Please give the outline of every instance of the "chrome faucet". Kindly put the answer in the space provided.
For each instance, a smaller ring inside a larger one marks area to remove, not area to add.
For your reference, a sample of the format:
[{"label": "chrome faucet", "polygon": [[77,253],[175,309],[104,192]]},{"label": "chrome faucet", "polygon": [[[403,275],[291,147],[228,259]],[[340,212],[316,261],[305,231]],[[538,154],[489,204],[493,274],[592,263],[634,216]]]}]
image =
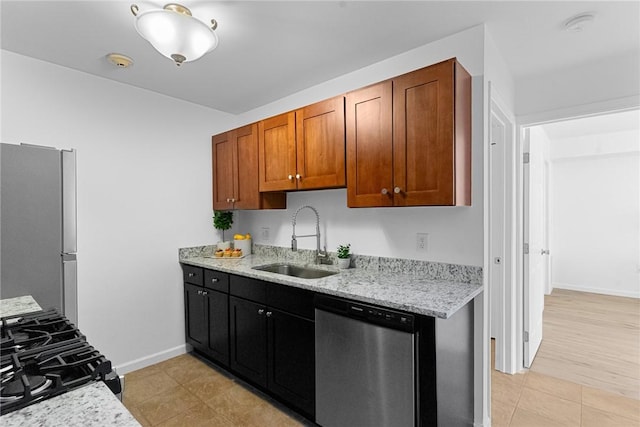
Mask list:
[{"label": "chrome faucet", "polygon": [[[320,248],[320,226],[319,215],[317,210],[311,206],[306,205],[301,207],[294,213],[292,221],[293,230],[292,234],[291,247],[292,251],[297,251],[297,238],[304,237],[316,237],[317,246],[316,253],[316,264],[321,263],[329,258],[326,251],[326,245],[323,252]],[[316,234],[302,235],[296,235],[295,231],[296,223],[297,216],[299,212],[306,208],[311,210],[315,213],[316,219]]]}]

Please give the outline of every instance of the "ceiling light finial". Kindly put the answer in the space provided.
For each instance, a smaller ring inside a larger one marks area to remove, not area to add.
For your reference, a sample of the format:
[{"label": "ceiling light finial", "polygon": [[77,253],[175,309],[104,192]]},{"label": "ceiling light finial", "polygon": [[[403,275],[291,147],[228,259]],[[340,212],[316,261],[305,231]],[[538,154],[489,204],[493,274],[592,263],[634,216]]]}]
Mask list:
[{"label": "ceiling light finial", "polygon": [[178,67],[185,62],[190,62],[196,60],[217,47],[218,38],[214,31],[217,27],[217,22],[212,19],[211,26],[192,16],[191,11],[185,6],[175,3],[169,3],[162,9],[150,10],[139,14],[138,5],[132,4],[130,9],[135,18],[135,27],[139,34],[164,56],[173,60]]}]

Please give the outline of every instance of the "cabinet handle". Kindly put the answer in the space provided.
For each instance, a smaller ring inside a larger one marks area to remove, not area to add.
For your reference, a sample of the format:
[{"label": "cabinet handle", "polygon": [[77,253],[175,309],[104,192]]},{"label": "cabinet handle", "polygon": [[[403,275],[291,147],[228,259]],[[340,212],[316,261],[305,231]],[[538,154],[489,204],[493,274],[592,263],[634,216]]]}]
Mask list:
[{"label": "cabinet handle", "polygon": [[188,277],[192,278],[190,277],[195,277],[196,275],[196,273],[188,273]]},{"label": "cabinet handle", "polygon": [[258,312],[259,316],[260,315],[264,314],[265,310],[263,309],[259,309]]},{"label": "cabinet handle", "polygon": [[289,174],[288,177],[289,180],[292,180],[293,179],[293,175]]},{"label": "cabinet handle", "polygon": [[381,194],[384,195],[388,194],[388,190],[385,188],[384,188],[381,190]]},{"label": "cabinet handle", "polygon": [[219,279],[217,278],[212,278],[211,282],[214,283],[220,282],[219,281]]},{"label": "cabinet handle", "polygon": [[198,295],[202,295],[202,290],[198,290],[197,293]]},{"label": "cabinet handle", "polygon": [[232,199],[228,198],[227,197],[226,202],[230,203],[228,202],[231,202],[231,200]]},{"label": "cabinet handle", "polygon": [[401,188],[399,187],[395,187],[394,189],[394,193],[397,194],[399,194],[401,192]]},{"label": "cabinet handle", "polygon": [[268,317],[271,317],[273,313],[269,311],[266,313],[267,318]]},{"label": "cabinet handle", "polygon": [[202,291],[202,295],[204,296],[208,295],[208,291]]},{"label": "cabinet handle", "polygon": [[299,180],[303,177],[299,174],[296,174],[296,179]]},{"label": "cabinet handle", "polygon": [[230,200],[233,204],[234,202],[235,204],[236,200],[235,198],[231,198]]}]

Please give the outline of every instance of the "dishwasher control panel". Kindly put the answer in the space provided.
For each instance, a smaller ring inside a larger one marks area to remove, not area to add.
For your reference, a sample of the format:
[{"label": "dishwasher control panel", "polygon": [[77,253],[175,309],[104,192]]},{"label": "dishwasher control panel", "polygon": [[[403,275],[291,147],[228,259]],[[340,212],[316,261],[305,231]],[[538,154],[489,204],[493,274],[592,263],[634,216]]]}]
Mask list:
[{"label": "dishwasher control panel", "polygon": [[413,314],[358,302],[340,298],[336,298],[317,294],[315,297],[315,308],[331,312],[338,314],[399,330],[410,332],[414,332],[415,328],[415,318]]}]

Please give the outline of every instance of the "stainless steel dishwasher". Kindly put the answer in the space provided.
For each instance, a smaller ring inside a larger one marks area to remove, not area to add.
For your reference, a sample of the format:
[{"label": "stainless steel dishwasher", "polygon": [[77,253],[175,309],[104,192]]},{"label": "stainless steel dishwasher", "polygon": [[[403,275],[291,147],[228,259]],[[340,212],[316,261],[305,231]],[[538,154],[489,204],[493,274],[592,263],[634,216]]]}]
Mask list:
[{"label": "stainless steel dishwasher", "polygon": [[323,427],[373,427],[377,426],[392,427],[414,426],[416,418],[415,353],[415,320],[413,315],[338,298],[316,295],[315,304],[316,387],[316,423]]}]

